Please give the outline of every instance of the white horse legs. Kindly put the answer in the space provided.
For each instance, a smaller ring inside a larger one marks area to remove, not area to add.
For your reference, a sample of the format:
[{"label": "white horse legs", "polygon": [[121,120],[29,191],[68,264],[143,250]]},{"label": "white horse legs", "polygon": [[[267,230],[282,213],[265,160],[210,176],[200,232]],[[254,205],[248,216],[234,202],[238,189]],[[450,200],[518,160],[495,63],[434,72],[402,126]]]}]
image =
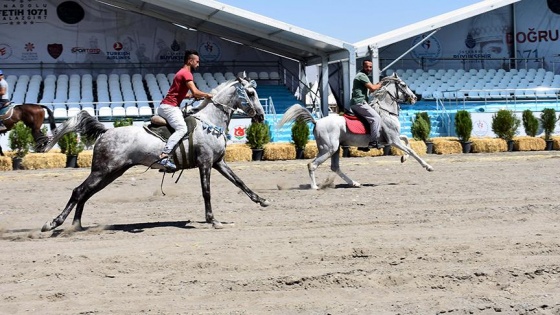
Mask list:
[{"label": "white horse legs", "polygon": [[[405,156],[410,155],[418,161],[421,165],[424,168],[428,171],[434,171],[433,167],[423,160],[416,152],[406,145],[405,145],[401,142],[403,138],[401,137],[402,138],[398,140],[391,144],[401,150],[405,155],[401,158],[401,162],[403,162],[406,160]],[[406,143],[408,144],[408,140],[405,136]]]},{"label": "white horse legs", "polygon": [[308,168],[309,174],[311,181],[311,189],[319,189],[315,177],[315,170],[324,162],[330,157],[331,159],[331,170],[341,177],[348,185],[355,187],[359,187],[361,184],[353,180],[346,175],[341,171],[339,163],[340,155],[340,147],[336,151],[332,152],[329,150],[322,152],[320,151],[317,156],[313,161],[308,164]]}]

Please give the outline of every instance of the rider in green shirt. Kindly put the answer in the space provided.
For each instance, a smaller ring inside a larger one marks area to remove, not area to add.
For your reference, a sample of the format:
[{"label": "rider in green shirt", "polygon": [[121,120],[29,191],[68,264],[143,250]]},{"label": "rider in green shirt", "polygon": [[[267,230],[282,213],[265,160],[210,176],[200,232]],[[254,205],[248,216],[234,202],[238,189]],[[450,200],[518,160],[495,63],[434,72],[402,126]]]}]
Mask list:
[{"label": "rider in green shirt", "polygon": [[361,71],[357,74],[353,82],[351,105],[351,110],[365,118],[370,125],[370,142],[368,146],[370,148],[382,148],[378,141],[379,141],[381,124],[380,123],[381,119],[379,115],[367,101],[368,92],[374,92],[381,88],[381,83],[372,84],[368,76],[372,73],[373,66],[372,62],[368,60],[364,60],[363,62]]}]

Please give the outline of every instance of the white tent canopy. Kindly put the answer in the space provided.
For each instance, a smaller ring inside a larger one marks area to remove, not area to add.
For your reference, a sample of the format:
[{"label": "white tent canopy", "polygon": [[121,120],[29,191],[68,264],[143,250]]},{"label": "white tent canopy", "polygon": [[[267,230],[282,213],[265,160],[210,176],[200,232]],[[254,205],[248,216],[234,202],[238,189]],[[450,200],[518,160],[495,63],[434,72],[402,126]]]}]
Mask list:
[{"label": "white tent canopy", "polygon": [[[156,18],[187,28],[194,29],[298,61],[302,70],[311,65],[321,65],[320,91],[322,95],[329,95],[328,83],[329,73],[328,64],[338,62],[342,63],[342,71],[336,74],[342,77],[342,85],[337,91],[350,96],[351,82],[356,73],[356,59],[370,56],[374,62],[374,80],[380,77],[379,60],[379,49],[405,39],[428,32],[433,32],[448,25],[522,0],[487,0],[414,24],[352,44],[257,14],[212,0],[95,0],[102,3]],[[327,98],[322,98],[321,107],[324,114],[328,112]],[[299,76],[303,79],[303,70]],[[344,104],[350,100],[344,99]]]}]

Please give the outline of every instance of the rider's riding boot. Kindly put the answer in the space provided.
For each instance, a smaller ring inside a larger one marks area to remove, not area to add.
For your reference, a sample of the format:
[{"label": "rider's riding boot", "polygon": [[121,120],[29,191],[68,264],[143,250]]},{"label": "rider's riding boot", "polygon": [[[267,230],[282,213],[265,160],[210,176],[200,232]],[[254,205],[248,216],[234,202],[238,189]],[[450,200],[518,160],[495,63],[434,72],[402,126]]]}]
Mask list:
[{"label": "rider's riding boot", "polygon": [[367,147],[358,147],[357,150],[365,152],[369,152],[371,148],[372,149],[381,149],[383,146],[377,141],[370,141]]},{"label": "rider's riding boot", "polygon": [[171,161],[169,157],[164,157],[158,162],[159,164],[164,166],[167,172],[172,172],[176,171],[177,168],[175,164]]},{"label": "rider's riding boot", "polygon": [[370,148],[381,149],[383,146],[377,141],[371,141],[368,145],[369,148],[372,149]]}]

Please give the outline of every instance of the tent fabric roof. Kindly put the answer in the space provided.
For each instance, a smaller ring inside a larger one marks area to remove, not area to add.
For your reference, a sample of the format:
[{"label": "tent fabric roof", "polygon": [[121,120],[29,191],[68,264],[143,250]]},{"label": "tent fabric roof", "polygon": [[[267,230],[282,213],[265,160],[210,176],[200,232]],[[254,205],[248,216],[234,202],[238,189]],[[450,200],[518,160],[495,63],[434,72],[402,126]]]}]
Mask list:
[{"label": "tent fabric roof", "polygon": [[485,0],[463,8],[459,9],[413,24],[382,34],[354,43],[356,50],[356,57],[359,58],[366,56],[369,52],[369,47],[374,47],[381,48],[395,43],[427,32],[432,31],[445,26],[504,6],[520,1],[522,0]]},{"label": "tent fabric roof", "polygon": [[219,2],[211,0],[96,0],[102,3],[156,18],[220,37],[302,62],[307,65],[311,62],[319,63],[322,58],[335,54],[348,57],[348,50],[344,47],[352,47],[349,43],[323,35]]}]

